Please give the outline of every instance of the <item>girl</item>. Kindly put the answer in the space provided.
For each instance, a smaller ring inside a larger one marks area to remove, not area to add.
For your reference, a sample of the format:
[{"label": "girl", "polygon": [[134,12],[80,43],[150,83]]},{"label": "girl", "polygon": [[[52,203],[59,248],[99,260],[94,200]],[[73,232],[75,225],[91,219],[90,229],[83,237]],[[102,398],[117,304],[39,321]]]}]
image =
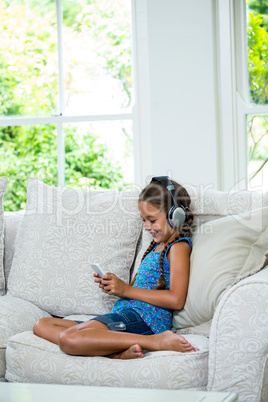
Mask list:
[{"label": "girl", "polygon": [[[60,349],[68,354],[86,356],[106,356],[112,358],[130,359],[144,357],[143,349],[153,351],[166,350],[184,352],[198,351],[185,338],[170,331],[172,324],[172,310],[179,310],[183,308],[186,299],[189,277],[190,254],[192,246],[190,237],[193,215],[189,208],[190,204],[190,198],[184,187],[164,176],[153,178],[148,186],[141,192],[138,202],[139,211],[144,223],[144,228],[152,235],[153,239],[143,257],[139,270],[132,284],[128,285],[110,272],[99,278],[98,274],[94,272],[94,280],[105,293],[120,297],[114,306],[111,314],[103,315],[82,323],[58,318],[41,318],[35,325],[33,329],[34,334],[59,345]],[[175,222],[170,215],[179,206],[175,212],[183,211],[183,222]]]}]

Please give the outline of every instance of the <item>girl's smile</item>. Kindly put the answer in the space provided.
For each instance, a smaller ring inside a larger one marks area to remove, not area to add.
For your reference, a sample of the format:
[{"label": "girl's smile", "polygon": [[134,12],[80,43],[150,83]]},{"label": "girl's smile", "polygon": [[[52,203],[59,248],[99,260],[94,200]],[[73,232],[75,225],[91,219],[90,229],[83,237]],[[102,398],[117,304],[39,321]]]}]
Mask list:
[{"label": "girl's smile", "polygon": [[166,243],[175,232],[174,228],[171,228],[166,219],[166,213],[160,210],[152,204],[142,200],[139,204],[139,211],[144,223],[144,229],[148,231],[152,236],[156,243]]}]

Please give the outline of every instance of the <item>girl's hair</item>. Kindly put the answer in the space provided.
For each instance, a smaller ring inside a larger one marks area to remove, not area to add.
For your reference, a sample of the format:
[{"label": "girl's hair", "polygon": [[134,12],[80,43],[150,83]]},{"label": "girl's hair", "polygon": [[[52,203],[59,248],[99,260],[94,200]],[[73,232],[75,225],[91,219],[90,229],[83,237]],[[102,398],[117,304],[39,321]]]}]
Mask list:
[{"label": "girl's hair", "polygon": [[[165,282],[163,274],[163,262],[165,254],[169,246],[175,241],[181,238],[186,237],[192,237],[192,228],[194,216],[190,209],[190,205],[191,201],[190,197],[187,191],[183,186],[172,180],[171,181],[175,189],[174,192],[174,197],[179,207],[180,203],[185,209],[185,222],[177,229],[177,236],[170,242],[166,246],[163,250],[160,256],[160,272],[161,274],[157,285],[157,289],[165,289]],[[168,214],[169,210],[173,205],[173,201],[170,193],[164,185],[159,182],[154,181],[149,183],[141,192],[139,198],[138,202],[144,201],[154,206],[164,213]],[[156,243],[153,239],[152,241],[147,249],[144,254],[141,261],[145,258],[148,253],[153,249]],[[131,283],[132,284],[135,282],[136,276]]]}]

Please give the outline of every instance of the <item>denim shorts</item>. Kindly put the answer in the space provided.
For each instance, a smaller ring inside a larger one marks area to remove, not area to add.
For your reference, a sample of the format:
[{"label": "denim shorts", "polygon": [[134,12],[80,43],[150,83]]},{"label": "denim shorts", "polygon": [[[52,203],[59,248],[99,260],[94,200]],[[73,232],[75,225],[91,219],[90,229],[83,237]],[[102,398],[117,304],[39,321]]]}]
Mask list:
[{"label": "denim shorts", "polygon": [[145,323],[141,317],[135,310],[131,309],[124,309],[117,313],[113,313],[97,316],[91,320],[96,320],[100,322],[105,324],[110,330],[117,331],[132,333],[144,335],[152,335],[154,334],[150,327]]}]

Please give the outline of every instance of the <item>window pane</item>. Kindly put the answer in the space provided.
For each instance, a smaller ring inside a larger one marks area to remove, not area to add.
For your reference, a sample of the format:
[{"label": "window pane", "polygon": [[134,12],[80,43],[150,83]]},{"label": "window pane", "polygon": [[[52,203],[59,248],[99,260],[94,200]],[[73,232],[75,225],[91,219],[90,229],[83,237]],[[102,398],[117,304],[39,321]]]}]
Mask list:
[{"label": "window pane", "polygon": [[268,115],[248,115],[247,119],[248,133],[248,139],[249,161],[248,169],[249,179],[249,185],[250,189],[255,190],[253,189],[267,191],[268,189],[268,121]]},{"label": "window pane", "polygon": [[248,16],[247,20],[248,28],[248,63],[249,79],[250,101],[256,104],[268,104],[268,3],[260,0],[248,0]]},{"label": "window pane", "polygon": [[65,148],[65,186],[71,188],[79,187],[86,188],[122,188],[125,183],[134,183],[134,168],[132,146],[132,123],[129,121],[108,121],[104,122],[84,123],[69,124],[64,126]]},{"label": "window pane", "polygon": [[132,61],[131,46],[131,0],[80,0],[77,4],[78,9],[70,16],[68,12],[68,5],[71,1],[63,0],[63,23],[64,59],[65,91],[66,113],[70,115],[106,114],[125,110],[131,106],[132,98],[132,86],[131,65]]},{"label": "window pane", "polygon": [[41,2],[34,0],[29,1],[25,0],[18,0],[8,1],[0,0],[0,115],[32,115],[46,115],[55,114],[57,94],[58,90],[57,85],[57,75],[56,70],[58,65],[56,44],[57,42],[56,11],[55,2]]},{"label": "window pane", "polygon": [[34,176],[38,177],[46,183],[50,185],[57,185],[57,139],[55,127],[51,125],[28,125],[30,126],[0,127],[0,176],[7,176],[9,181],[6,194],[4,198],[5,211],[14,211],[19,210],[25,207],[26,199],[26,187],[27,181],[30,176]]}]

